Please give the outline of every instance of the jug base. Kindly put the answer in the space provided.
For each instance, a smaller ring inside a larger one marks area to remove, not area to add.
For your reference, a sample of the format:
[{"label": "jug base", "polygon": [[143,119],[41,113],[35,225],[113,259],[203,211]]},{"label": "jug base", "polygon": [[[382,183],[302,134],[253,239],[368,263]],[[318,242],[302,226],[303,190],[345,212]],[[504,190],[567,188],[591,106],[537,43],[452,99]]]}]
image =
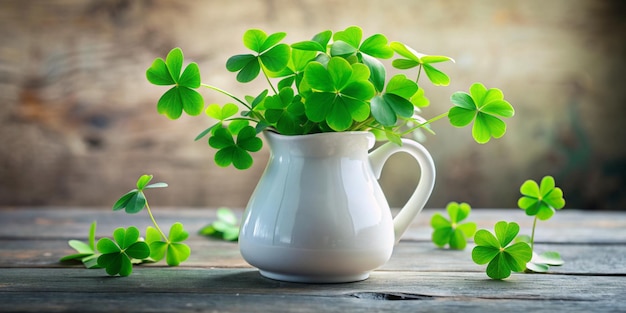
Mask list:
[{"label": "jug base", "polygon": [[291,274],[279,273],[263,270],[259,270],[260,274],[264,277],[274,280],[290,282],[301,283],[344,283],[355,282],[364,280],[368,278],[370,274],[369,272],[352,275],[330,275],[326,276],[320,275],[295,275]]}]

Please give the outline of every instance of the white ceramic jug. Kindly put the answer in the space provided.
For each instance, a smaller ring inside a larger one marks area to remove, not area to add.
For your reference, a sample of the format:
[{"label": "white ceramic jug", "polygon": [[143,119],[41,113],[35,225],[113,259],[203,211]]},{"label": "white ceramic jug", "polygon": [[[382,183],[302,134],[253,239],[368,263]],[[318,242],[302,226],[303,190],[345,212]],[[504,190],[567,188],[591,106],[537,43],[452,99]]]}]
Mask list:
[{"label": "white ceramic jug", "polygon": [[[386,263],[390,257],[393,248],[414,218],[423,208],[433,189],[435,178],[435,169],[431,156],[423,146],[411,140],[403,140],[403,146],[387,143],[368,154],[375,142],[373,134],[366,132],[345,132],[325,133],[297,136],[286,136],[267,131],[265,135],[271,151],[270,160],[249,202],[243,217],[239,240],[241,254],[248,263],[258,268],[263,276],[274,279],[294,282],[327,283],[358,281],[368,278],[371,271]],[[394,218],[377,180],[387,159],[396,152],[407,152],[417,160],[421,169],[420,179],[416,189],[406,204]]]}]

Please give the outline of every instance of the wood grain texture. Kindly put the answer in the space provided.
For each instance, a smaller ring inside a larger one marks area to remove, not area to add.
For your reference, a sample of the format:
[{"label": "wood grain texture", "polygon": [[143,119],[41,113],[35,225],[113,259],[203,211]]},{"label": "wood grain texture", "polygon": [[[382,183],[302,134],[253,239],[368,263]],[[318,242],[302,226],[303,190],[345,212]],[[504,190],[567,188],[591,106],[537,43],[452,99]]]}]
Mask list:
[{"label": "wood grain texture", "polygon": [[[562,210],[551,220],[539,225],[542,241],[535,246],[538,251],[558,250],[566,262],[563,266],[551,268],[548,274],[514,274],[505,281],[491,281],[484,272],[484,267],[471,262],[471,243],[463,252],[436,248],[429,240],[428,218],[438,210],[428,209],[412,224],[407,237],[396,246],[389,262],[377,270],[366,281],[344,284],[301,284],[281,282],[263,278],[240,257],[237,244],[200,237],[195,231],[215,218],[215,209],[154,209],[158,220],[165,225],[181,220],[192,233],[188,242],[192,250],[191,258],[179,267],[173,268],[158,264],[137,265],[130,277],[109,277],[101,270],[89,270],[78,264],[60,264],[58,258],[72,252],[67,243],[69,238],[85,239],[91,221],[98,220],[98,237],[107,236],[115,227],[130,223],[144,226],[148,216],[132,215],[106,210],[75,208],[18,209],[2,208],[0,214],[0,312],[130,312],[174,311],[179,312],[428,312],[432,311],[471,312],[559,312],[617,312],[626,310],[626,224],[626,213]],[[519,221],[526,228],[528,218],[519,210],[476,210],[470,216],[483,228],[502,219]]]}]

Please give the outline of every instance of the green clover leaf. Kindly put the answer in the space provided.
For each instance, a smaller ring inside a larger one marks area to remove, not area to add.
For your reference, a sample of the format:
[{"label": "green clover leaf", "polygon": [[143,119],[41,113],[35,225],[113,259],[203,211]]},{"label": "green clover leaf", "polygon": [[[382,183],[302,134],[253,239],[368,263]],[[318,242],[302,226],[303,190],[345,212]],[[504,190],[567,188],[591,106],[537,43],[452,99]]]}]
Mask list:
[{"label": "green clover leaf", "polygon": [[383,64],[376,58],[386,59],[391,58],[394,52],[389,46],[387,38],[381,34],[372,35],[361,42],[363,36],[361,27],[351,26],[342,31],[336,32],[333,38],[334,42],[331,46],[330,51],[330,56],[339,56],[346,58],[355,55],[359,61],[366,65],[369,69],[371,74],[370,79],[377,91],[382,91],[385,83],[386,72]]},{"label": "green clover leaf", "polygon": [[149,245],[151,251],[150,256],[153,260],[158,262],[165,257],[166,261],[169,266],[178,266],[180,263],[185,261],[190,255],[191,251],[188,245],[183,243],[188,237],[190,235],[184,229],[181,223],[177,222],[172,225],[167,239],[163,240],[161,233],[154,227],[148,227],[146,233],[146,241]]},{"label": "green clover leaf", "polygon": [[88,243],[83,242],[78,240],[69,240],[68,242],[69,246],[73,248],[78,253],[67,255],[61,258],[59,262],[78,261],[83,263],[86,268],[98,268],[97,259],[98,255],[96,251],[95,237],[96,227],[96,223],[95,221],[91,223],[88,240]]},{"label": "green clover leaf", "polygon": [[306,123],[305,109],[300,97],[295,97],[293,89],[290,87],[285,87],[279,91],[278,95],[267,97],[264,104],[266,110],[265,115],[267,122],[272,123],[279,133],[287,135],[293,135],[302,133],[302,124]]},{"label": "green clover leaf", "polygon": [[139,232],[136,227],[132,226],[126,229],[122,228],[118,228],[114,231],[113,236],[114,240],[107,238],[103,238],[98,241],[97,246],[98,251],[102,253],[97,260],[98,265],[104,268],[109,275],[129,276],[132,272],[132,259],[146,259],[150,254],[150,249],[147,243],[139,240]]},{"label": "green clover leaf", "polygon": [[371,114],[382,126],[393,126],[396,124],[398,117],[409,118],[413,116],[415,109],[411,99],[418,90],[418,86],[414,81],[407,79],[405,75],[396,75],[388,82],[385,93],[376,96],[371,99]]},{"label": "green clover leaf", "polygon": [[462,92],[456,92],[451,97],[451,101],[455,106],[450,109],[448,113],[449,120],[452,125],[456,127],[463,127],[468,125],[473,121],[472,135],[476,142],[483,144],[488,142],[492,138],[500,138],[506,133],[506,124],[496,116],[508,118],[514,116],[514,110],[510,103],[504,100],[503,92],[496,88],[487,89],[483,84],[475,83],[470,87],[470,94]]},{"label": "green clover leaf", "polygon": [[467,244],[467,238],[471,238],[474,234],[476,230],[476,223],[471,222],[459,224],[460,222],[467,218],[471,211],[470,204],[464,203],[450,202],[446,207],[450,220],[447,219],[439,213],[434,214],[431,219],[431,226],[433,227],[432,240],[438,247],[444,247],[447,243],[453,249],[461,250],[465,248]]},{"label": "green clover leaf", "polygon": [[206,226],[202,228],[199,232],[201,235],[214,237],[222,239],[228,241],[237,241],[239,236],[239,222],[236,215],[228,208],[219,208],[217,211],[217,220]]},{"label": "green clover leaf", "polygon": [[140,212],[146,205],[146,198],[143,192],[146,189],[159,188],[163,188],[169,186],[165,183],[161,182],[148,185],[154,175],[142,175],[138,180],[136,184],[137,188],[130,191],[125,194],[120,198],[116,202],[113,206],[114,211],[120,210],[124,208],[126,212],[132,214]]},{"label": "green clover leaf", "polygon": [[292,50],[290,59],[287,65],[284,69],[279,72],[269,72],[268,75],[270,77],[277,77],[282,78],[279,82],[277,86],[279,91],[280,90],[286,87],[292,87],[294,82],[296,83],[296,86],[300,86],[304,74],[304,70],[308,64],[308,63],[316,58],[316,52],[312,51],[295,49]]},{"label": "green clover leaf", "polygon": [[262,140],[257,137],[257,133],[254,127],[246,125],[240,129],[230,130],[234,127],[224,127],[215,129],[213,134],[209,140],[209,145],[218,150],[215,155],[214,160],[217,165],[224,167],[233,164],[236,169],[247,169],[252,165],[253,161],[252,157],[249,152],[258,152],[262,147]]},{"label": "green clover leaf", "polygon": [[432,64],[449,61],[455,62],[453,59],[445,56],[437,56],[425,55],[417,52],[405,44],[398,42],[393,42],[389,45],[395,52],[404,57],[405,58],[396,59],[392,61],[392,66],[398,69],[408,69],[420,66],[420,72],[422,67],[423,68],[429,80],[436,86],[448,86],[450,82],[449,78],[446,74],[435,68]]},{"label": "green clover leaf", "polygon": [[278,72],[284,69],[289,62],[291,49],[287,44],[278,44],[287,34],[283,32],[274,33],[268,36],[264,31],[257,29],[250,29],[244,33],[243,40],[245,46],[257,54],[242,54],[233,56],[228,59],[226,65],[227,70],[234,72],[238,72],[236,80],[243,83],[253,81],[259,74],[262,66],[272,72]]},{"label": "green clover leaf", "polygon": [[154,60],[151,66],[146,72],[146,77],[152,84],[166,86],[175,85],[164,94],[160,98],[157,105],[157,110],[160,114],[164,114],[171,119],[177,119],[181,116],[183,111],[190,115],[195,116],[200,114],[204,106],[204,100],[200,94],[195,89],[200,88],[201,82],[199,69],[197,63],[191,63],[185,67],[184,71],[181,73],[184,57],[181,48],[174,48],[168,54],[165,60],[158,58]]},{"label": "green clover leaf", "polygon": [[343,131],[348,129],[354,121],[361,122],[368,118],[370,114],[370,108],[367,102],[375,95],[375,90],[372,84],[368,79],[370,74],[369,70],[365,65],[357,63],[352,65],[342,57],[332,57],[328,63],[327,68],[318,62],[311,62],[306,68],[304,74],[304,80],[312,89],[312,93],[305,99],[305,113],[310,120],[317,123],[325,121],[333,131]]},{"label": "green clover leaf", "polygon": [[535,216],[541,220],[546,220],[552,217],[556,210],[562,209],[565,205],[565,201],[563,197],[563,191],[559,188],[555,186],[555,179],[551,176],[544,176],[539,186],[536,181],[530,180],[525,181],[520,188],[520,191],[523,196],[518,200],[518,205],[521,209],[525,210],[527,215],[531,216]]},{"label": "green clover leaf", "polygon": [[327,30],[321,32],[317,34],[310,40],[298,42],[291,45],[292,49],[307,51],[320,52],[325,53],[327,48],[326,48],[332,36],[332,31]]},{"label": "green clover leaf", "polygon": [[509,277],[512,271],[521,272],[526,268],[526,263],[530,261],[532,256],[532,251],[529,245],[524,242],[519,242],[509,245],[519,232],[519,224],[512,222],[508,223],[504,221],[500,221],[494,226],[495,236],[487,230],[482,229],[477,231],[474,237],[474,241],[476,245],[472,251],[472,258],[474,262],[481,265],[488,263],[486,273],[490,278],[499,280]]}]

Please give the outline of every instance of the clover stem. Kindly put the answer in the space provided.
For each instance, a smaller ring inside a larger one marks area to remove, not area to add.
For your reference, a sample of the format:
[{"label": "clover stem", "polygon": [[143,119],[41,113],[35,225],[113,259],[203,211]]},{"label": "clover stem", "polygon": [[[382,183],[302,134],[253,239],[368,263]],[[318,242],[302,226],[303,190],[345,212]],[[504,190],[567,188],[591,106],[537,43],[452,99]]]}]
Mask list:
[{"label": "clover stem", "polygon": [[208,88],[221,93],[231,98],[245,106],[247,108],[251,110],[253,109],[246,103],[234,95],[222,89],[215,86],[210,85],[202,83],[201,86]]},{"label": "clover stem", "polygon": [[447,116],[448,116],[448,112],[445,112],[435,117],[430,119],[423,123],[417,125],[409,129],[401,134],[401,136],[407,135],[408,134],[418,129],[434,122],[438,120]]},{"label": "clover stem", "polygon": [[422,69],[422,65],[420,65],[422,64],[418,65],[418,74],[416,80],[416,82],[417,84],[420,78]]},{"label": "clover stem", "polygon": [[357,124],[353,127],[351,128],[356,131],[363,130],[367,130],[364,128],[365,129],[361,129],[362,127],[371,123],[375,119],[372,117],[370,117],[365,120],[364,121]]},{"label": "clover stem", "polygon": [[535,229],[537,221],[537,216],[535,216],[532,229],[530,242],[531,252],[534,251],[534,243]]},{"label": "clover stem", "polygon": [[278,93],[273,85],[270,80],[269,77],[266,72],[264,68],[262,66],[262,69],[264,76],[265,77],[268,84],[271,88],[274,93],[274,94],[278,94]]},{"label": "clover stem", "polygon": [[160,228],[157,223],[152,213],[148,203],[146,199],[146,208],[149,215],[154,225],[157,230],[161,235],[167,243],[169,243],[169,239],[168,238]]}]

